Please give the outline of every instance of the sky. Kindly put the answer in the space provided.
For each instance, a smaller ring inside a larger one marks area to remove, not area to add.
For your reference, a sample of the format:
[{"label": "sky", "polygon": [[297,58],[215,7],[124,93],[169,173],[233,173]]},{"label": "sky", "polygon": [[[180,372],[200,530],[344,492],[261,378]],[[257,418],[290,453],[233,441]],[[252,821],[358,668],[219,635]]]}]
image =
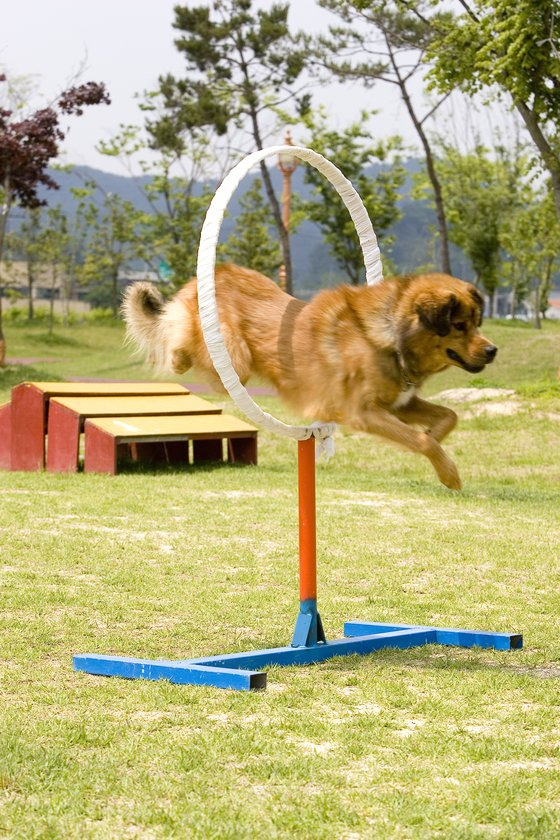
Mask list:
[{"label": "sky", "polygon": [[[159,75],[168,72],[180,74],[182,67],[181,57],[174,46],[173,9],[178,0],[3,0],[2,19],[0,30],[0,66],[11,75],[32,75],[40,92],[37,105],[54,98],[82,67],[80,82],[91,80],[106,82],[113,104],[87,108],[82,116],[72,121],[64,147],[64,161],[79,165],[87,165],[125,175],[121,162],[99,154],[95,148],[100,140],[108,140],[117,133],[120,124],[139,124],[143,121],[136,95],[155,87]],[[389,86],[379,85],[373,94],[356,85],[343,90],[337,84],[325,89],[317,89],[314,97],[328,107],[334,125],[340,128],[357,118],[362,108],[382,108],[382,113],[377,121],[380,134],[386,136],[399,133],[412,142],[414,137],[398,98]],[[334,17],[311,0],[292,0],[290,8],[290,24],[292,28],[315,32],[325,30]],[[255,7],[268,7],[268,0],[254,0]],[[282,140],[282,136],[270,139],[271,145]]]},{"label": "sky", "polygon": [[[154,89],[159,75],[169,72],[180,75],[183,62],[173,43],[175,32],[172,28],[174,0],[2,0],[0,36],[0,66],[11,75],[32,75],[41,95],[35,104],[40,105],[56,97],[82,67],[80,81],[104,81],[110,93],[112,104],[86,108],[82,117],[72,120],[63,148],[63,162],[89,166],[126,175],[122,162],[97,153],[96,146],[100,140],[108,140],[117,133],[120,124],[141,124],[144,119],[138,107],[137,94]],[[336,84],[314,90],[314,101],[325,104],[329,112],[331,125],[339,129],[358,118],[363,108],[377,109],[379,113],[370,124],[377,139],[399,133],[411,147],[417,146],[417,139],[394,86],[380,83],[367,92],[359,83],[347,88]],[[334,17],[316,5],[315,0],[290,0],[290,28],[314,32],[325,31]],[[254,7],[269,7],[272,0],[254,0]],[[270,145],[283,141],[280,136],[269,138]],[[202,0],[190,0],[192,5],[199,5]]]}]

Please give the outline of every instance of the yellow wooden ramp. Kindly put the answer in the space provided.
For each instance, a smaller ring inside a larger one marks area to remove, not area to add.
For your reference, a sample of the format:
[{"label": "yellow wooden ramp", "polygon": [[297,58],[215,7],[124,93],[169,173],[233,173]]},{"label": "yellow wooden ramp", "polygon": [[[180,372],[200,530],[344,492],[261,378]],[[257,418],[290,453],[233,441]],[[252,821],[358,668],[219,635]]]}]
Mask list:
[{"label": "yellow wooden ramp", "polygon": [[99,472],[113,474],[117,473],[119,457],[129,452],[138,459],[152,462],[189,463],[189,442],[192,441],[192,463],[211,460],[222,460],[223,441],[227,441],[227,459],[231,462],[257,464],[257,429],[239,418],[225,414],[206,415],[141,417],[133,416],[87,419],[85,425],[85,453],[84,468],[86,472]]}]

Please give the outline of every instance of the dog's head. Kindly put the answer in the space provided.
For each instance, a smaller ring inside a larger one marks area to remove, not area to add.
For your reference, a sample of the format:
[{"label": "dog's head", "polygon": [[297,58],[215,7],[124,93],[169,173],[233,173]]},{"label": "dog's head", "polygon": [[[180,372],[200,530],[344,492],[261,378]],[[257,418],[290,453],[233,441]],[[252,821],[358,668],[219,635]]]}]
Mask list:
[{"label": "dog's head", "polygon": [[452,364],[474,373],[480,372],[486,365],[494,360],[498,349],[491,341],[480,334],[479,330],[482,320],[484,302],[478,290],[471,284],[443,275],[434,275],[432,279],[425,277],[413,298],[414,312],[418,320],[418,326],[431,338],[429,351],[435,371]]}]

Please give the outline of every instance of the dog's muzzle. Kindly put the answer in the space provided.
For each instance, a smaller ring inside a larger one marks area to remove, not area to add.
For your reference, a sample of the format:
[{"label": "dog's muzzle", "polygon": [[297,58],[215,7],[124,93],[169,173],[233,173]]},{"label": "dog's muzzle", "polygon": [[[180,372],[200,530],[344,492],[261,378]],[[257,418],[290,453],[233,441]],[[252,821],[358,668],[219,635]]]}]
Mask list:
[{"label": "dog's muzzle", "polygon": [[453,350],[448,348],[446,352],[449,358],[454,361],[467,371],[473,373],[477,373],[483,370],[485,366],[493,361],[497,353],[498,349],[495,345],[487,345],[484,349],[485,360],[482,364],[475,365],[466,361],[457,353]]}]

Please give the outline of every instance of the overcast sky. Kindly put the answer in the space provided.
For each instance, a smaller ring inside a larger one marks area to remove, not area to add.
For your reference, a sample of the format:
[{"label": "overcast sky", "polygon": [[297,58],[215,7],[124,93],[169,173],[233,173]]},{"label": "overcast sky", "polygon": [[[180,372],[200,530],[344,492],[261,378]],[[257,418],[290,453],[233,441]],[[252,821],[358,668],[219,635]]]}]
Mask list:
[{"label": "overcast sky", "polygon": [[[86,67],[80,81],[94,80],[106,82],[113,105],[91,107],[78,119],[74,120],[64,146],[65,160],[125,174],[120,163],[97,153],[95,147],[100,139],[108,139],[117,132],[119,124],[138,124],[143,121],[134,95],[155,87],[159,75],[169,71],[179,74],[182,69],[181,59],[173,43],[175,32],[172,28],[174,0],[4,0],[0,30],[0,65],[12,75],[33,75],[45,100],[57,95],[85,61]],[[400,133],[412,141],[413,135],[393,90],[381,84],[374,93],[365,91],[357,84],[342,95],[338,86],[316,92],[317,100],[325,102],[331,111],[333,124],[342,127],[356,117],[363,107],[383,108],[383,117],[378,120],[379,132],[386,135]],[[290,23],[293,28],[315,32],[326,27],[333,16],[316,6],[315,0],[291,0]],[[267,0],[255,0],[255,7],[271,5]],[[271,138],[271,143],[282,141],[278,138]]]},{"label": "overcast sky", "polygon": [[[34,76],[43,98],[41,104],[57,95],[85,62],[85,68],[80,81],[104,81],[112,98],[112,106],[99,105],[86,109],[83,116],[74,120],[64,146],[64,161],[126,174],[120,162],[96,153],[95,146],[102,139],[107,140],[117,132],[120,124],[141,124],[143,120],[135,95],[154,88],[159,75],[168,72],[181,74],[183,64],[173,42],[176,33],[172,28],[173,8],[178,0],[4,0],[0,28],[0,65],[10,74]],[[368,92],[357,84],[349,88],[333,85],[315,90],[314,100],[328,105],[332,125],[340,129],[357,118],[362,108],[377,109],[381,113],[373,120],[372,131],[379,138],[399,133],[407,143],[417,145],[415,136],[396,90],[392,85],[380,84]],[[292,0],[290,7],[291,28],[315,32],[326,29],[333,16],[316,5],[315,0]],[[254,0],[255,7],[269,7],[271,0]],[[270,138],[270,144],[282,141],[280,137]],[[202,0],[196,0],[190,5],[199,5]]]}]

